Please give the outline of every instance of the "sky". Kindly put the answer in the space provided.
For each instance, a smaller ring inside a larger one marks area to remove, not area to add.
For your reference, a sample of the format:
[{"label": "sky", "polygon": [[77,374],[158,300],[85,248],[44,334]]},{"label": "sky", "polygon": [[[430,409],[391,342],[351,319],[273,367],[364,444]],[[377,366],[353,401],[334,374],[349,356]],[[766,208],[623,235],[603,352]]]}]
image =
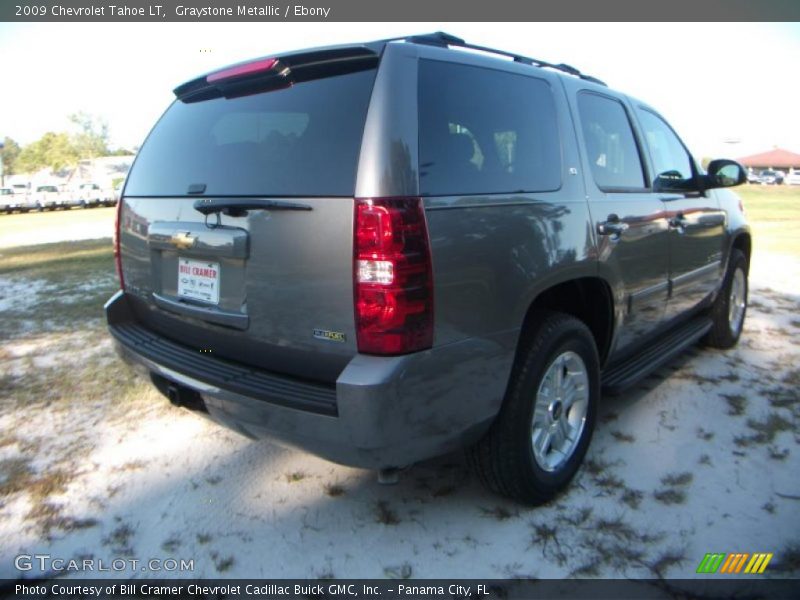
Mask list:
[{"label": "sky", "polygon": [[69,131],[68,115],[81,110],[108,120],[112,147],[137,147],[172,99],[172,89],[188,79],[230,63],[289,50],[441,30],[463,38],[472,43],[499,48],[552,62],[570,64],[607,82],[613,88],[650,103],[668,119],[697,157],[739,157],[780,147],[800,153],[800,90],[797,68],[800,51],[800,23],[713,23],[695,24],[673,23],[312,23],[0,23],[0,138],[8,136],[25,145],[48,131]]}]

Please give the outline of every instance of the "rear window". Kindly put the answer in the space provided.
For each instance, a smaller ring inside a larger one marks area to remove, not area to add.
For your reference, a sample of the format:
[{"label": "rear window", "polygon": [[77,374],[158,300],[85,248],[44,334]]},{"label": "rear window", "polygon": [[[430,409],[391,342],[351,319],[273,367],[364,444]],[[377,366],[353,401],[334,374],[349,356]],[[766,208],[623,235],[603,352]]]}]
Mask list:
[{"label": "rear window", "polygon": [[561,187],[561,152],[553,97],[549,84],[541,79],[483,68],[422,59],[419,69],[419,116],[420,190],[423,195],[477,194],[552,191]]},{"label": "rear window", "polygon": [[375,73],[375,69],[300,83],[289,88],[229,99],[219,98],[191,103],[176,100],[161,118],[144,144],[128,177],[126,196],[184,196],[190,185],[205,184],[205,195],[286,196],[350,196],[354,193],[357,164],[366,115]]}]

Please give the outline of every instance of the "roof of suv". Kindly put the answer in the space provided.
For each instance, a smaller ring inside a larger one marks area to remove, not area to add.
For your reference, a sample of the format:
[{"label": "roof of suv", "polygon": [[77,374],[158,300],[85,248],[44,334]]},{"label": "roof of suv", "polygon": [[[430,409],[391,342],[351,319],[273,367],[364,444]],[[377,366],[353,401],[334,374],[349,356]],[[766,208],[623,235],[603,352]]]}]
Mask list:
[{"label": "roof of suv", "polygon": [[604,81],[583,73],[574,67],[563,63],[556,64],[506,51],[468,43],[462,39],[447,33],[439,31],[431,34],[415,35],[402,38],[393,38],[376,42],[374,44],[386,43],[397,41],[434,46],[445,48],[462,48],[511,58],[515,62],[542,68],[552,69],[605,86]]},{"label": "roof of suv", "polygon": [[607,87],[606,83],[571,66],[563,63],[557,64],[501,50],[469,43],[458,37],[440,31],[438,32],[377,40],[371,42],[318,47],[253,59],[233,64],[206,74],[186,82],[174,89],[175,96],[182,99],[202,97],[209,86],[214,86],[215,82],[247,73],[273,71],[276,76],[292,72],[292,76],[296,81],[298,73],[303,77],[303,71],[313,72],[318,66],[334,62],[350,60],[377,61],[387,44],[399,42],[429,46],[445,49],[463,49],[477,51],[482,53],[510,58],[516,63],[552,70]]}]

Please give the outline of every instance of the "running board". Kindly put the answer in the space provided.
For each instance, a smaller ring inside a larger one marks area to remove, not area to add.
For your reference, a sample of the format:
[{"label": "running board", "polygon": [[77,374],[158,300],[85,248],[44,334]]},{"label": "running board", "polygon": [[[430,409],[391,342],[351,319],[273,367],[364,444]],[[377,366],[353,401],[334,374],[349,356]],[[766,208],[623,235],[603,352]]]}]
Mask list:
[{"label": "running board", "polygon": [[610,395],[619,394],[674,358],[703,337],[712,328],[712,320],[707,317],[696,317],[677,328],[667,333],[654,344],[635,354],[623,362],[616,364],[603,372],[602,377],[603,392]]}]

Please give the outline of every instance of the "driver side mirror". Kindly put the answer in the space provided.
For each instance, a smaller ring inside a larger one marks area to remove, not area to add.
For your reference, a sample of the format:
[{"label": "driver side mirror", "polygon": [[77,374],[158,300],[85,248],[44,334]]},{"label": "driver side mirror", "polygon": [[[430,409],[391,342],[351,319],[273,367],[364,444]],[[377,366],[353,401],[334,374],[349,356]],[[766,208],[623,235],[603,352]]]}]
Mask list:
[{"label": "driver side mirror", "polygon": [[704,177],[704,187],[708,189],[728,187],[739,185],[747,181],[747,174],[744,168],[737,162],[727,159],[717,159],[710,162],[707,169],[707,173]]}]

